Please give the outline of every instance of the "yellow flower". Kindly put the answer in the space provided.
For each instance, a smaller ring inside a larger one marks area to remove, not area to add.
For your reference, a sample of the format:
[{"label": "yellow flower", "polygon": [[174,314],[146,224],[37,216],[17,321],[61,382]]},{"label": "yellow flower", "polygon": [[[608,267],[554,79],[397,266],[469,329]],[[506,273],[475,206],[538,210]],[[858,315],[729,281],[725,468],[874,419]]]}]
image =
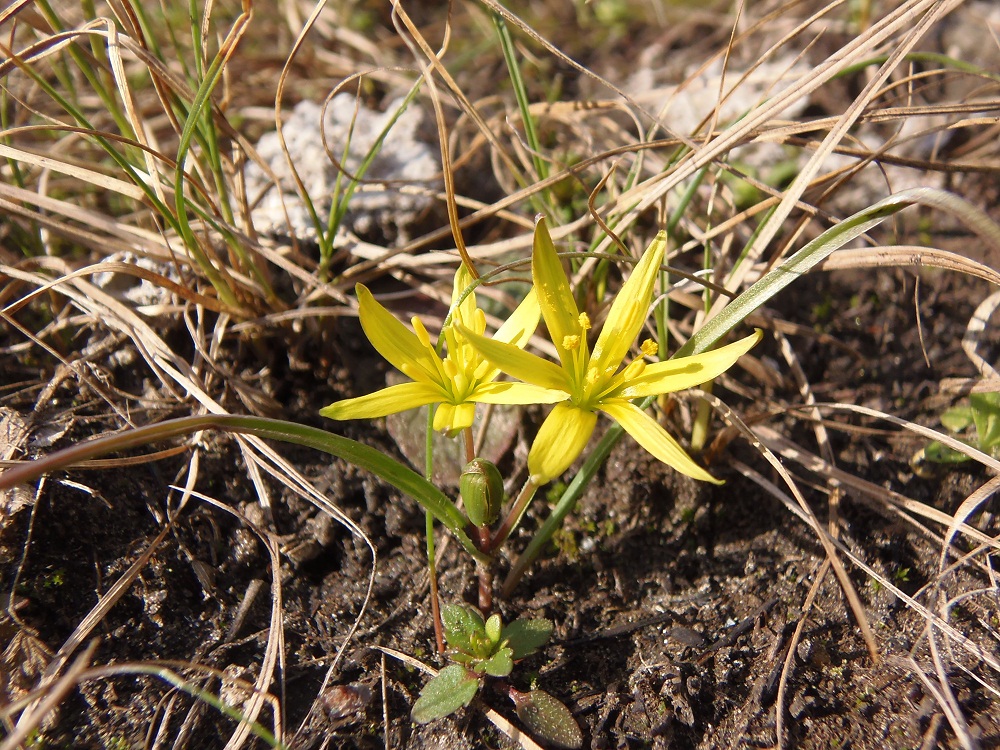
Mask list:
[{"label": "yellow flower", "polygon": [[528,465],[531,481],[539,486],[562,474],[582,452],[594,430],[599,410],[618,422],[643,448],[678,471],[699,480],[719,482],[693,461],[672,437],[649,415],[632,403],[632,399],[678,391],[705,383],[725,371],[762,338],[761,330],[733,344],[695,356],[647,364],[642,357],[655,356],[658,346],[650,339],[641,344],[642,356],[621,367],[630,347],[645,323],[667,239],[662,231],[650,245],[614,301],[592,351],[587,344],[588,315],[579,312],[570,286],[543,219],[536,223],[532,260],[532,273],[543,316],[560,359],[560,366],[504,343],[487,339],[470,330],[461,329],[466,338],[486,359],[511,376],[544,389],[563,391],[569,399],[557,404],[544,421],[529,452]]},{"label": "yellow flower", "polygon": [[[459,304],[458,299],[473,279],[463,264],[455,276],[453,295],[452,323],[442,330],[448,352],[443,359],[438,355],[426,329],[417,316],[411,320],[415,333],[409,330],[376,301],[368,289],[359,283],[356,288],[361,326],[377,351],[391,364],[413,381],[388,387],[368,395],[336,402],[320,410],[321,415],[337,420],[375,418],[430,404],[438,404],[433,420],[433,429],[453,434],[473,425],[476,403],[508,404],[551,403],[567,398],[565,393],[525,383],[494,382],[500,371],[473,349],[455,326],[459,325],[482,337],[485,331],[485,314],[476,306],[475,294],[470,294]],[[494,340],[519,351],[530,338],[538,324],[540,313],[536,296],[533,289],[496,333]]]}]

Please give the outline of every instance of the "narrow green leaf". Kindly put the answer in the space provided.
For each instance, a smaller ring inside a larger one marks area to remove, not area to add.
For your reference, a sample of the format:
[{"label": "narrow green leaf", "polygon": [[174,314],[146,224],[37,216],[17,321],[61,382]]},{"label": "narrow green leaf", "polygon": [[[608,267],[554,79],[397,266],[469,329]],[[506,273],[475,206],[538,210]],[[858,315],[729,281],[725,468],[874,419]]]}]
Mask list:
[{"label": "narrow green leaf", "polygon": [[445,717],[470,703],[475,696],[480,686],[479,679],[468,672],[465,667],[458,665],[451,665],[441,670],[423,689],[411,712],[412,719],[421,724]]},{"label": "narrow green leaf", "polygon": [[1000,245],[1000,228],[980,210],[958,197],[945,191],[928,188],[913,188],[890,196],[838,223],[807,244],[740,294],[717,315],[709,320],[689,341],[674,354],[674,358],[704,352],[756,310],[835,251],[876,226],[892,215],[914,204],[934,207],[955,215],[987,242],[996,246]]},{"label": "narrow green leaf", "polygon": [[519,660],[531,654],[547,642],[553,630],[553,624],[550,620],[543,618],[518,619],[506,626],[503,631],[503,636],[512,650],[514,659]]},{"label": "narrow green leaf", "polygon": [[336,456],[378,476],[412,498],[452,532],[470,555],[483,562],[489,562],[489,557],[480,552],[463,530],[467,519],[443,492],[414,471],[373,448],[323,430],[287,421],[257,417],[232,415],[209,415],[175,419],[80,443],[35,460],[6,469],[0,476],[0,490],[37,478],[43,474],[110,453],[211,429],[247,434],[311,447]]}]

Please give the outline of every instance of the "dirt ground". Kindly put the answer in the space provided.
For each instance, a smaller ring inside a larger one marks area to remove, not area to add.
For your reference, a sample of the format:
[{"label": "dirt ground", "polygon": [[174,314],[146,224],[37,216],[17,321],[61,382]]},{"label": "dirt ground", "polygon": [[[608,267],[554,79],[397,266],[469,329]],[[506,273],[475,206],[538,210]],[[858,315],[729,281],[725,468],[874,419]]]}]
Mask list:
[{"label": "dirt ground", "polygon": [[[928,664],[927,620],[856,568],[851,573],[878,641],[880,660],[872,662],[834,576],[826,574],[802,623],[803,605],[825,557],[812,531],[774,499],[717,459],[716,470],[727,483],[716,489],[678,477],[624,439],[585,495],[554,552],[538,564],[503,607],[506,614],[548,617],[557,627],[550,645],[519,672],[570,704],[592,747],[770,747],[776,743],[776,710],[782,710],[786,745],[805,748],[956,746],[931,689],[917,678],[911,660]],[[483,747],[508,745],[476,706],[425,728],[410,724],[409,709],[425,678],[377,649],[386,646],[435,664],[422,556],[423,517],[414,504],[354,468],[301,451],[285,451],[378,546],[374,589],[334,678],[346,707],[312,713],[297,746]],[[105,590],[159,534],[186,459],[169,459],[127,471],[72,472],[48,479],[36,503],[7,521],[0,537],[4,582],[17,581],[4,629],[6,691],[28,686]],[[189,659],[247,680],[253,677],[268,626],[273,571],[262,545],[233,514],[194,500],[179,510],[131,589],[101,618],[94,663]],[[785,319],[838,336],[837,348],[808,335],[801,343],[813,379],[826,394],[857,393],[857,402],[933,423],[927,383],[969,372],[958,342],[982,287],[950,274],[924,274],[919,309],[934,347],[931,369],[924,362],[914,318],[914,276],[904,271],[870,276],[867,288],[833,274],[808,279],[785,300]],[[288,492],[274,500],[273,528],[288,551],[279,564],[286,655],[284,708],[288,727],[303,722],[329,663],[363,609],[372,557],[360,540]],[[183,724],[201,747],[220,747],[230,721],[152,678],[122,677],[85,683],[65,700],[38,740],[37,747],[131,747],[149,732],[175,732]],[[924,531],[848,490],[840,500],[839,532],[848,547],[907,594],[931,604],[940,545]],[[834,431],[838,466],[950,514],[983,479],[980,471],[959,467],[922,479],[908,465],[920,443],[889,430]],[[254,516],[245,473],[231,443],[208,438],[202,457],[202,475],[213,480],[200,490]],[[1000,719],[995,702],[976,680],[985,666],[971,663],[949,672],[950,688],[983,748],[1000,742]],[[342,371],[315,379],[289,373],[284,400],[300,410],[289,416],[318,424],[311,407],[363,386],[341,380]],[[454,544],[442,558],[442,594],[447,600],[474,596],[474,571]],[[951,623],[962,634],[978,641],[997,617],[977,601],[953,608]],[[811,301],[848,292],[865,302],[819,321]],[[386,432],[351,424],[346,431],[391,453],[396,450]],[[345,354],[364,349],[353,323],[332,332]],[[990,586],[979,570],[962,569],[948,589]],[[719,394],[750,418],[761,408],[719,388]],[[753,450],[736,440],[727,452],[753,463]],[[483,701],[511,715],[505,698],[485,692]],[[791,417],[776,415],[770,421],[801,433]],[[981,519],[984,534],[997,534],[993,513]],[[818,491],[810,499],[822,519],[828,510]],[[75,429],[93,429],[81,413]],[[544,510],[538,502],[526,527]]]},{"label": "dirt ground", "polygon": [[[536,684],[568,704],[592,748],[944,748],[1000,746],[997,672],[1000,614],[995,553],[984,554],[962,535],[942,569],[943,525],[911,511],[917,502],[951,516],[991,475],[977,463],[915,469],[911,460],[927,441],[883,421],[827,410],[823,415],[837,469],[868,482],[867,490],[811,472],[787,455],[782,458],[823,525],[833,515],[837,536],[859,563],[841,555],[879,649],[874,660],[816,533],[760,483],[783,484],[756,447],[737,435],[710,450],[711,470],[726,483],[714,488],[677,475],[624,438],[550,549],[500,607],[505,617],[546,617],[556,626],[550,643],[513,672],[517,688]],[[105,665],[71,683],[26,748],[224,748],[238,723],[205,702],[206,693],[243,706],[265,662],[278,659],[274,693],[291,748],[505,748],[519,745],[486,718],[487,707],[518,723],[507,696],[487,688],[473,706],[424,727],[410,721],[410,709],[428,678],[396,651],[437,669],[445,665],[434,652],[424,545],[424,515],[413,501],[352,466],[305,449],[276,447],[344,516],[337,521],[270,476],[260,480],[271,492],[271,508],[261,508],[242,454],[234,438],[208,432],[192,451],[116,468],[74,469],[1,497],[0,587],[6,600],[0,619],[0,705],[26,696],[51,664],[73,659],[90,643],[89,665]],[[994,290],[982,281],[934,268],[813,272],[793,283],[767,310],[765,342],[752,352],[757,370],[733,369],[713,391],[753,428],[768,429],[812,454],[821,452],[773,330],[786,332],[817,400],[868,407],[936,429],[943,410],[961,399],[940,388],[945,379],[979,377],[961,344],[975,307]],[[384,422],[331,424],[316,413],[327,403],[380,388],[386,370],[354,320],[343,316],[298,329],[277,325],[223,343],[221,356],[232,373],[250,373],[282,417],[342,433],[405,460]],[[28,458],[120,426],[103,399],[72,376],[57,380],[59,364],[0,326],[3,425],[27,431]],[[963,228],[902,221],[895,240],[948,248],[998,269],[1000,263]],[[465,552],[441,532],[440,586],[443,599],[473,601],[478,581]],[[128,393],[142,393],[148,378],[127,341],[98,361],[102,383]],[[949,187],[997,215],[995,173],[954,178]],[[507,472],[516,473],[543,411],[529,407],[522,416]],[[996,499],[988,498],[967,521],[986,538],[1000,533]],[[510,546],[516,553],[549,512],[540,494]],[[167,678],[113,668],[137,665],[169,669],[203,694],[193,697]],[[978,352],[990,362],[1000,355],[998,328],[989,322]],[[139,423],[185,414],[183,405],[168,402],[136,417]],[[18,383],[56,380],[45,412],[34,411],[39,389]],[[180,501],[194,460],[198,460],[197,492]],[[671,417],[675,434],[685,434],[686,400]],[[104,341],[106,332],[85,326],[78,338]],[[265,706],[257,721],[273,727],[275,715]],[[957,551],[977,554],[952,568]],[[254,737],[244,747],[270,746]]]}]

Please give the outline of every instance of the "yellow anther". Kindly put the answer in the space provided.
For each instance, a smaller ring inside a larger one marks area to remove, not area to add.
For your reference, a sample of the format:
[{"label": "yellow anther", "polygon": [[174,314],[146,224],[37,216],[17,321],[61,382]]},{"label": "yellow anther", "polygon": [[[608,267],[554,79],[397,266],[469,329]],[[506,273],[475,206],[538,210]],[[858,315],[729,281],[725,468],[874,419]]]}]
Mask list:
[{"label": "yellow anther", "polygon": [[579,335],[565,335],[562,344],[564,350],[574,350],[579,347],[581,339]]},{"label": "yellow anther", "polygon": [[458,373],[458,369],[453,359],[449,356],[443,360],[442,364],[445,373],[449,378],[454,379]]},{"label": "yellow anther", "polygon": [[578,318],[578,322],[581,327],[584,331],[591,329],[591,322],[588,315],[584,312],[581,312]]},{"label": "yellow anther", "polygon": [[473,377],[477,382],[483,380],[488,372],[493,368],[492,364],[486,360],[481,360],[473,372]]},{"label": "yellow anther", "polygon": [[644,371],[646,364],[644,360],[640,359],[636,359],[629,364],[622,373],[622,379],[627,382],[638,377]]},{"label": "yellow anther", "polygon": [[432,348],[432,346],[428,332],[422,322],[416,315],[411,318],[411,323],[420,342],[425,347]]},{"label": "yellow anther", "polygon": [[474,332],[480,335],[484,334],[486,327],[486,319],[485,312],[479,308],[475,308],[474,321],[471,322],[471,327]]},{"label": "yellow anther", "polygon": [[643,357],[653,357],[657,355],[658,351],[658,345],[651,339],[646,339],[640,344],[640,349]]}]

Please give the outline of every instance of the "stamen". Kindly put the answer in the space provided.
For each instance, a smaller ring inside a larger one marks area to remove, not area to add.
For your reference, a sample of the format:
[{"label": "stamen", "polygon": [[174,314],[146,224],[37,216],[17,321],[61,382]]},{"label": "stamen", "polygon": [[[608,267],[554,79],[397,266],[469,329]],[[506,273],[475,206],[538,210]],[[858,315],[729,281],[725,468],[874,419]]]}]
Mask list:
[{"label": "stamen", "polygon": [[646,362],[642,359],[636,359],[629,364],[622,373],[622,380],[627,382],[638,377],[644,370],[646,366]]},{"label": "stamen", "polygon": [[577,349],[580,345],[581,337],[578,335],[565,335],[562,342],[563,349],[570,351]]},{"label": "stamen", "polygon": [[653,357],[657,355],[658,351],[658,345],[651,339],[645,339],[640,346],[643,357]]},{"label": "stamen", "polygon": [[492,363],[486,360],[481,360],[473,373],[473,378],[478,382],[484,380],[487,374],[493,367]]},{"label": "stamen", "polygon": [[479,308],[475,308],[474,321],[472,321],[471,329],[476,333],[482,336],[485,332],[486,326],[486,319],[485,312]]},{"label": "stamen", "polygon": [[411,323],[420,342],[425,348],[433,348],[427,331],[421,320],[416,316],[411,317]]},{"label": "stamen", "polygon": [[444,359],[442,363],[445,374],[449,379],[454,379],[458,373],[458,369],[453,359],[449,356]]},{"label": "stamen", "polygon": [[591,328],[591,322],[588,315],[584,312],[581,312],[578,318],[578,322],[584,332]]}]

